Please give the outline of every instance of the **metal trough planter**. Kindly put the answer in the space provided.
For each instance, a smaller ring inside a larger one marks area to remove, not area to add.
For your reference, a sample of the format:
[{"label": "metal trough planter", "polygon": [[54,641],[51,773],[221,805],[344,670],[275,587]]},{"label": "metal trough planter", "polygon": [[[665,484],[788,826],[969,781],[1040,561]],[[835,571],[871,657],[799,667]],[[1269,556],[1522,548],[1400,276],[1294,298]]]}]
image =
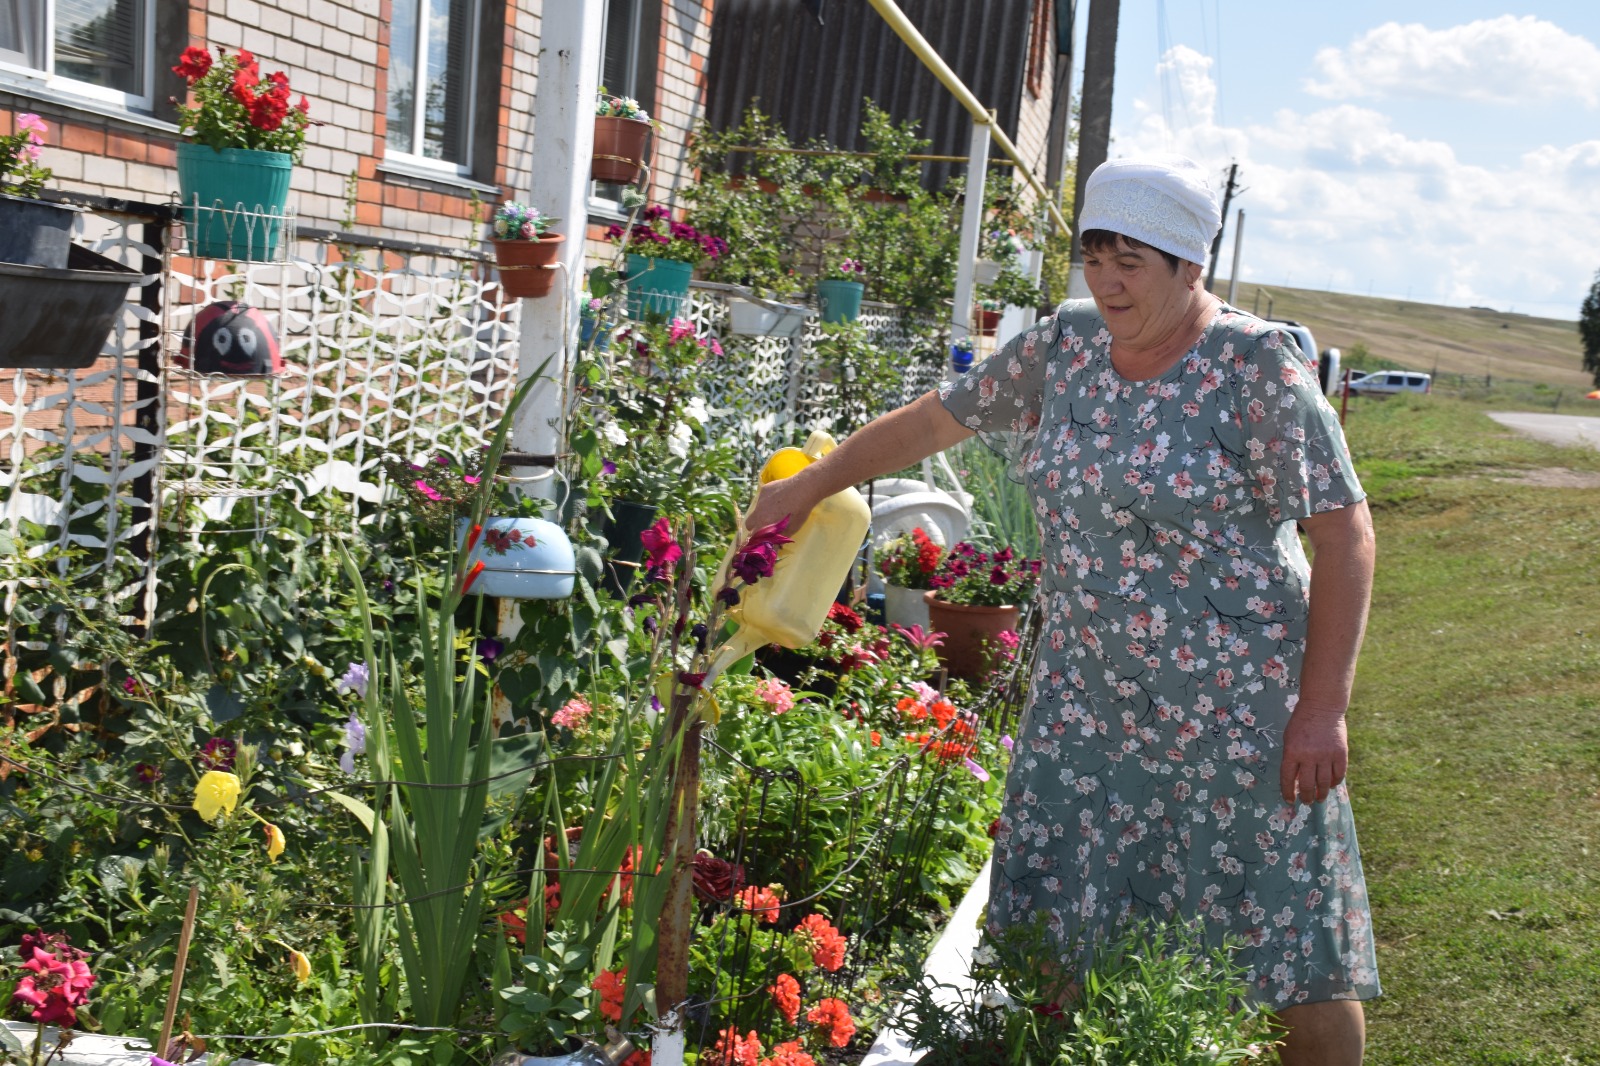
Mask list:
[{"label": "metal trough planter", "polygon": [[140,273],[75,244],[69,250],[66,269],[0,262],[0,367],[57,370],[87,368],[99,357],[126,301],[129,288],[140,280]]}]

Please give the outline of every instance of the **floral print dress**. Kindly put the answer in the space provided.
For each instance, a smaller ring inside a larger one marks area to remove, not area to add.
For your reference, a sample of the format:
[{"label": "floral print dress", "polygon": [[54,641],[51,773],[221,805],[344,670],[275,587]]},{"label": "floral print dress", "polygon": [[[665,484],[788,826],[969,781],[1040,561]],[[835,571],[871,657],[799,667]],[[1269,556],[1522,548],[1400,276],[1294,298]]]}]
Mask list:
[{"label": "floral print dress", "polygon": [[939,391],[948,410],[1012,463],[1012,475],[1029,487],[1044,543],[1042,630],[999,823],[988,921],[992,930],[1043,921],[1059,941],[1061,962],[1076,972],[1121,925],[1144,916],[1198,918],[1211,943],[1239,942],[1255,998],[1267,1008],[1380,995],[1369,907],[1348,796],[1342,783],[1322,804],[1290,806],[1280,796],[1283,732],[1296,702],[1307,625],[1309,570],[1294,520],[1363,499],[1336,417],[1318,387],[1316,371],[1289,336],[1232,307],[1221,307],[1194,348],[1160,379],[1128,382],[1112,366],[1110,336],[1092,302],[1075,300]]}]

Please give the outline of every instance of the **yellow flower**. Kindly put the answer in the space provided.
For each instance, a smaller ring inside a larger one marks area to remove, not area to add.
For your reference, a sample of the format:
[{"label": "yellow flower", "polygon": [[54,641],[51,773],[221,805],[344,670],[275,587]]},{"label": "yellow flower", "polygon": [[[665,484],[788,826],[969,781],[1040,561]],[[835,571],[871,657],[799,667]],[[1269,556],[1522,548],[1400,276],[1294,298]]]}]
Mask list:
[{"label": "yellow flower", "polygon": [[235,810],[241,791],[241,785],[237,776],[229,772],[212,770],[202,775],[195,788],[195,796],[192,806],[205,821],[215,821],[220,813],[231,813]]},{"label": "yellow flower", "polygon": [[311,966],[309,958],[299,950],[289,949],[289,965],[299,983],[304,983],[309,980],[311,973]]},{"label": "yellow flower", "polygon": [[282,854],[286,846],[286,841],[283,832],[275,824],[263,822],[263,826],[267,841],[267,853],[269,860],[274,861]]}]

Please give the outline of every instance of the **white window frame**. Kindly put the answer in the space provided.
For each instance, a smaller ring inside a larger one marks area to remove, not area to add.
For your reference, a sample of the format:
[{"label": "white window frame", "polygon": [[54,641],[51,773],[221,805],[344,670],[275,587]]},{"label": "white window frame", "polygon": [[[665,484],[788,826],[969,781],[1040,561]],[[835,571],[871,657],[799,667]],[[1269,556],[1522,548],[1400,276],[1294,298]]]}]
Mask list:
[{"label": "white window frame", "polygon": [[39,31],[42,36],[43,68],[33,68],[10,60],[0,59],[0,74],[16,76],[58,92],[116,106],[131,111],[150,111],[154,106],[156,0],[139,0],[141,29],[139,45],[143,53],[143,83],[138,93],[125,92],[55,74],[55,60],[56,0],[40,0],[44,24]]},{"label": "white window frame", "polygon": [[[628,61],[628,85],[625,91],[612,86],[605,86],[618,95],[637,96],[640,87],[633,83],[637,80],[640,63],[641,34],[643,10],[643,0],[633,0],[630,33],[633,45]],[[607,218],[626,219],[627,213],[620,199],[612,199],[598,194],[601,183],[590,180],[589,185],[588,207],[591,214]],[[609,17],[602,22],[600,56],[605,56],[605,38],[609,28]]]},{"label": "white window frame", "polygon": [[[470,178],[473,174],[472,162],[475,150],[476,92],[480,59],[480,34],[482,22],[482,0],[470,0],[471,4],[468,33],[469,45],[465,79],[465,112],[463,120],[466,128],[465,159],[459,163],[429,157],[419,151],[405,152],[385,146],[385,161],[399,164],[410,169],[436,173],[445,178]],[[414,82],[416,87],[424,86],[428,69],[426,63],[427,45],[425,7],[429,0],[413,0],[417,5],[417,54],[413,58]],[[419,149],[424,142],[425,109],[422,105],[421,95],[414,89],[411,145]],[[386,115],[388,104],[386,94],[383,104]]]}]

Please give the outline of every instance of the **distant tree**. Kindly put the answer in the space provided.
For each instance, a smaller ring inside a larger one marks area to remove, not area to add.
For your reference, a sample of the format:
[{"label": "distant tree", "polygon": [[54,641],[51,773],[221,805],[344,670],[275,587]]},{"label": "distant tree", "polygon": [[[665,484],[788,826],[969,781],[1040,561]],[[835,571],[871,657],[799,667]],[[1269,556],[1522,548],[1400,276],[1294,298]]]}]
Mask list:
[{"label": "distant tree", "polygon": [[1596,386],[1600,388],[1600,272],[1597,272],[1595,281],[1582,305],[1578,326],[1583,343],[1584,352],[1583,368],[1593,375]]}]

